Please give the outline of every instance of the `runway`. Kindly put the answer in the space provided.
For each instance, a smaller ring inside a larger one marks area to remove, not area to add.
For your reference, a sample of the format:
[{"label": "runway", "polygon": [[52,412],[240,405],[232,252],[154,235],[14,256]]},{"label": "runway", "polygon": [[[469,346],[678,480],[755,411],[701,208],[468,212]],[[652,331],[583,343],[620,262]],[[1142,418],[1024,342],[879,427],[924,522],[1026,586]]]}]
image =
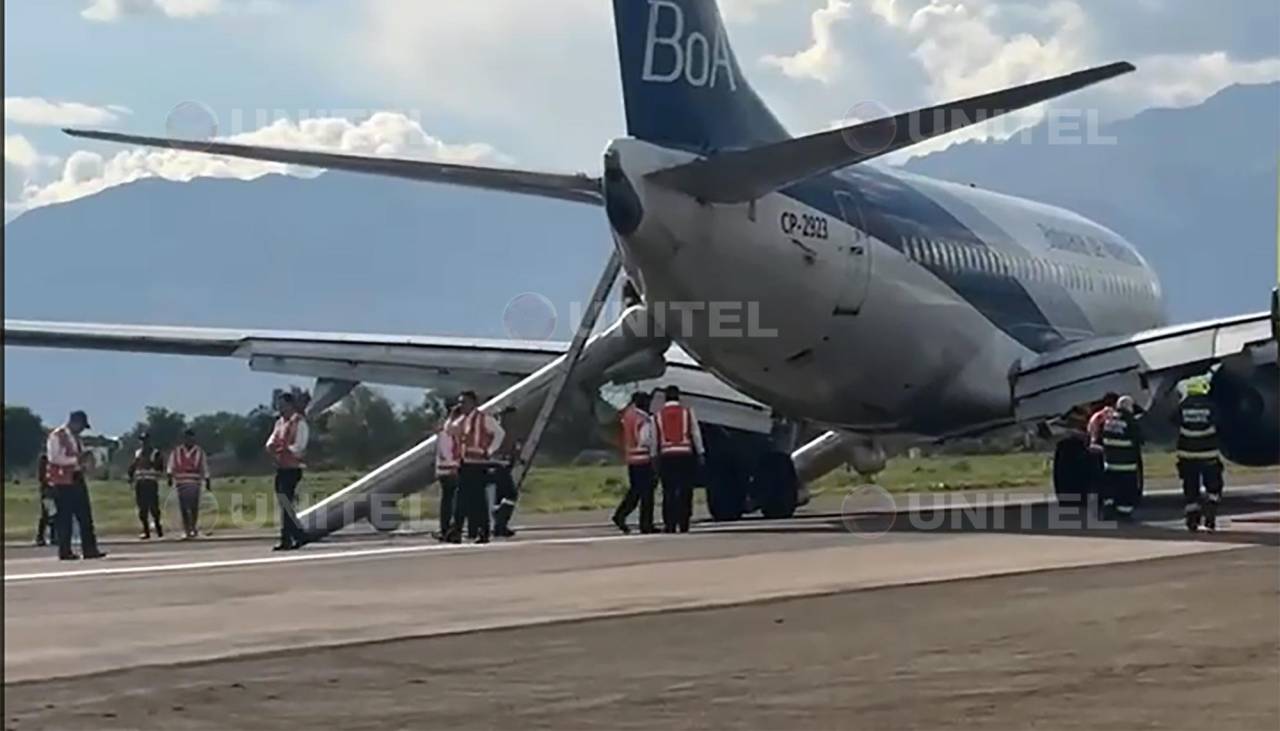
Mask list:
[{"label": "runway", "polygon": [[[12,728],[165,726],[175,728],[284,727],[341,719],[334,727],[397,727],[429,715],[455,727],[492,727],[474,682],[495,684],[498,708],[531,725],[572,726],[741,726],[795,724],[811,709],[810,725],[849,725],[838,713],[881,718],[888,727],[937,726],[941,712],[1040,690],[1050,705],[1069,702],[1052,688],[1072,678],[1071,694],[1088,698],[1097,675],[1148,662],[1172,688],[1179,658],[1205,653],[1210,674],[1222,671],[1223,700],[1279,680],[1280,618],[1278,595],[1280,492],[1272,488],[1235,492],[1225,505],[1230,517],[1219,534],[1189,536],[1178,527],[1177,500],[1149,499],[1147,526],[1058,526],[1047,506],[941,511],[942,521],[917,517],[885,525],[825,513],[786,521],[703,526],[686,536],[629,536],[583,526],[527,531],[509,543],[455,547],[412,536],[325,543],[283,556],[247,541],[117,547],[106,561],[63,564],[28,551],[9,551],[5,561],[7,726]],[[1238,718],[1280,720],[1276,703],[1254,694]],[[936,708],[892,711],[918,691],[952,698]],[[1012,718],[990,709],[974,718],[1009,728]],[[1227,683],[1230,667],[1252,674],[1235,684]],[[1096,712],[1093,721],[1145,718]],[[741,705],[759,695],[758,716]],[[1134,638],[1120,628],[1142,626]]]}]

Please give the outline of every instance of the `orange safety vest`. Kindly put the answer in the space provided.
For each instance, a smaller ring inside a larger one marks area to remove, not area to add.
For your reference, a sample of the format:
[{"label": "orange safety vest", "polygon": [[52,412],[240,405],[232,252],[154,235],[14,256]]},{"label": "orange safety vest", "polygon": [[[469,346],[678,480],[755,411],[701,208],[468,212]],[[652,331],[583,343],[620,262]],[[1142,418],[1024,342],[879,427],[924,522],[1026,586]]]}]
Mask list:
[{"label": "orange safety vest", "polygon": [[[278,419],[270,440],[271,450],[276,458],[277,465],[282,468],[297,468],[303,465],[300,457],[292,453],[289,447],[295,440],[299,423],[302,418],[301,414],[295,413],[287,419],[282,419]],[[282,420],[284,429],[280,429]]]},{"label": "orange safety vest", "polygon": [[659,439],[659,451],[662,456],[670,456],[691,455],[694,451],[692,436],[693,423],[691,411],[680,404],[675,402],[666,404],[660,409],[658,417]]},{"label": "orange safety vest", "polygon": [[458,444],[459,440],[458,435],[460,420],[446,419],[437,433],[436,472],[437,476],[450,476],[457,473],[459,466]]},{"label": "orange safety vest", "polygon": [[205,454],[202,448],[197,445],[193,445],[189,448],[184,445],[178,445],[173,452],[173,470],[172,475],[176,483],[187,484],[203,480],[205,473]]},{"label": "orange safety vest", "polygon": [[494,434],[488,427],[486,415],[478,409],[463,418],[460,429],[462,449],[461,459],[463,463],[490,462],[490,448],[493,442]]},{"label": "orange safety vest", "polygon": [[47,468],[47,473],[49,484],[55,486],[70,486],[75,484],[74,475],[80,471],[80,461],[82,453],[82,447],[80,442],[64,425],[54,429],[53,433],[60,443],[63,452],[74,455],[76,459],[76,465],[64,465],[56,464],[49,460]]},{"label": "orange safety vest", "polygon": [[623,456],[628,465],[642,465],[649,464],[652,459],[648,446],[641,444],[641,431],[650,418],[646,412],[634,406],[628,406],[621,412],[622,444]]}]

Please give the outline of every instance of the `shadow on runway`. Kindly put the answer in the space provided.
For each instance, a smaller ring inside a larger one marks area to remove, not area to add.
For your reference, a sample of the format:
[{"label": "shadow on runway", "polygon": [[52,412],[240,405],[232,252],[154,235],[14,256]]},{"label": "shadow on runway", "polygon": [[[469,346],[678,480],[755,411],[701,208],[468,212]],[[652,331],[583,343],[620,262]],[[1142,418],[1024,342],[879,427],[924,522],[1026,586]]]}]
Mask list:
[{"label": "shadow on runway", "polygon": [[[848,533],[867,540],[885,534],[945,534],[992,533],[1118,538],[1142,540],[1188,541],[1280,547],[1280,529],[1275,528],[1280,518],[1275,515],[1280,509],[1280,492],[1224,496],[1219,513],[1220,530],[1212,533],[1203,530],[1192,534],[1183,524],[1183,500],[1181,495],[1164,493],[1146,497],[1137,512],[1138,523],[1125,524],[1097,518],[1096,506],[1060,505],[1052,501],[1027,504],[1002,504],[944,505],[946,496],[937,496],[938,508],[926,501],[892,512],[826,513],[800,517],[784,522],[757,521],[730,523],[701,523],[700,528],[734,533],[807,534]],[[1247,516],[1260,513],[1273,513],[1252,518]]]}]

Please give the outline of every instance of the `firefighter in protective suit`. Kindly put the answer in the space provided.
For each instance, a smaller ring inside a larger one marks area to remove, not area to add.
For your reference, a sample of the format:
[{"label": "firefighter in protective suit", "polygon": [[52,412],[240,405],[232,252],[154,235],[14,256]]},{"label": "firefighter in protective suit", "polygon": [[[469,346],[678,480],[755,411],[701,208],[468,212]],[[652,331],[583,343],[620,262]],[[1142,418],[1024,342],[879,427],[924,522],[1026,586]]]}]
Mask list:
[{"label": "firefighter in protective suit", "polygon": [[1141,491],[1139,466],[1141,459],[1142,437],[1135,412],[1135,402],[1131,396],[1121,396],[1117,401],[1116,407],[1108,416],[1102,427],[1102,439],[1104,470],[1104,503],[1113,504],[1114,516],[1122,522],[1133,522],[1136,505]]},{"label": "firefighter in protective suit", "polygon": [[[1214,405],[1209,396],[1209,383],[1203,379],[1196,379],[1187,384],[1186,394],[1175,416],[1179,430],[1176,446],[1178,473],[1183,485],[1186,525],[1191,532],[1198,531],[1201,525],[1211,531],[1216,530],[1216,517],[1223,490],[1223,467],[1220,456],[1215,421]],[[1202,484],[1204,489],[1203,497],[1201,491]]]}]

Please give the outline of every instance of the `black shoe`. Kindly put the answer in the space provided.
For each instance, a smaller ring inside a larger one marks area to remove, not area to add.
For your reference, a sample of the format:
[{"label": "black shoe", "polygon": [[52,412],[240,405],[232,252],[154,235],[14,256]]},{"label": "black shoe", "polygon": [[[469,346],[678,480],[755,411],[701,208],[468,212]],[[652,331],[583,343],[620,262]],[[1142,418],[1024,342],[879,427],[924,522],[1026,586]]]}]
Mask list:
[{"label": "black shoe", "polygon": [[501,538],[515,538],[516,532],[508,527],[504,527],[494,529],[494,536]]},{"label": "black shoe", "polygon": [[624,518],[615,515],[612,519],[612,521],[617,528],[625,535],[629,535],[631,531]]},{"label": "black shoe", "polygon": [[83,557],[87,560],[100,559],[107,557],[108,553],[100,551],[96,551],[92,553],[85,553]]},{"label": "black shoe", "polygon": [[79,555],[72,553],[72,554],[59,555],[59,560],[66,561],[73,561],[80,560],[81,557]]},{"label": "black shoe", "polygon": [[149,532],[144,532],[139,535],[139,540],[145,541],[150,540],[151,536]]},{"label": "black shoe", "polygon": [[164,534],[163,530],[158,524],[156,527],[156,537],[159,538],[163,538]]},{"label": "black shoe", "polygon": [[1188,530],[1193,533],[1198,532],[1201,525],[1201,515],[1198,511],[1194,513],[1187,513],[1185,517],[1185,524]]},{"label": "black shoe", "polygon": [[285,551],[294,550],[297,546],[293,544],[289,543],[281,543],[276,545],[271,549],[274,551]]},{"label": "black shoe", "polygon": [[475,539],[474,544],[481,545],[490,543],[490,537],[487,535],[481,535]]},{"label": "black shoe", "polygon": [[1211,512],[1207,512],[1204,517],[1204,527],[1210,532],[1216,532],[1216,515]]}]

